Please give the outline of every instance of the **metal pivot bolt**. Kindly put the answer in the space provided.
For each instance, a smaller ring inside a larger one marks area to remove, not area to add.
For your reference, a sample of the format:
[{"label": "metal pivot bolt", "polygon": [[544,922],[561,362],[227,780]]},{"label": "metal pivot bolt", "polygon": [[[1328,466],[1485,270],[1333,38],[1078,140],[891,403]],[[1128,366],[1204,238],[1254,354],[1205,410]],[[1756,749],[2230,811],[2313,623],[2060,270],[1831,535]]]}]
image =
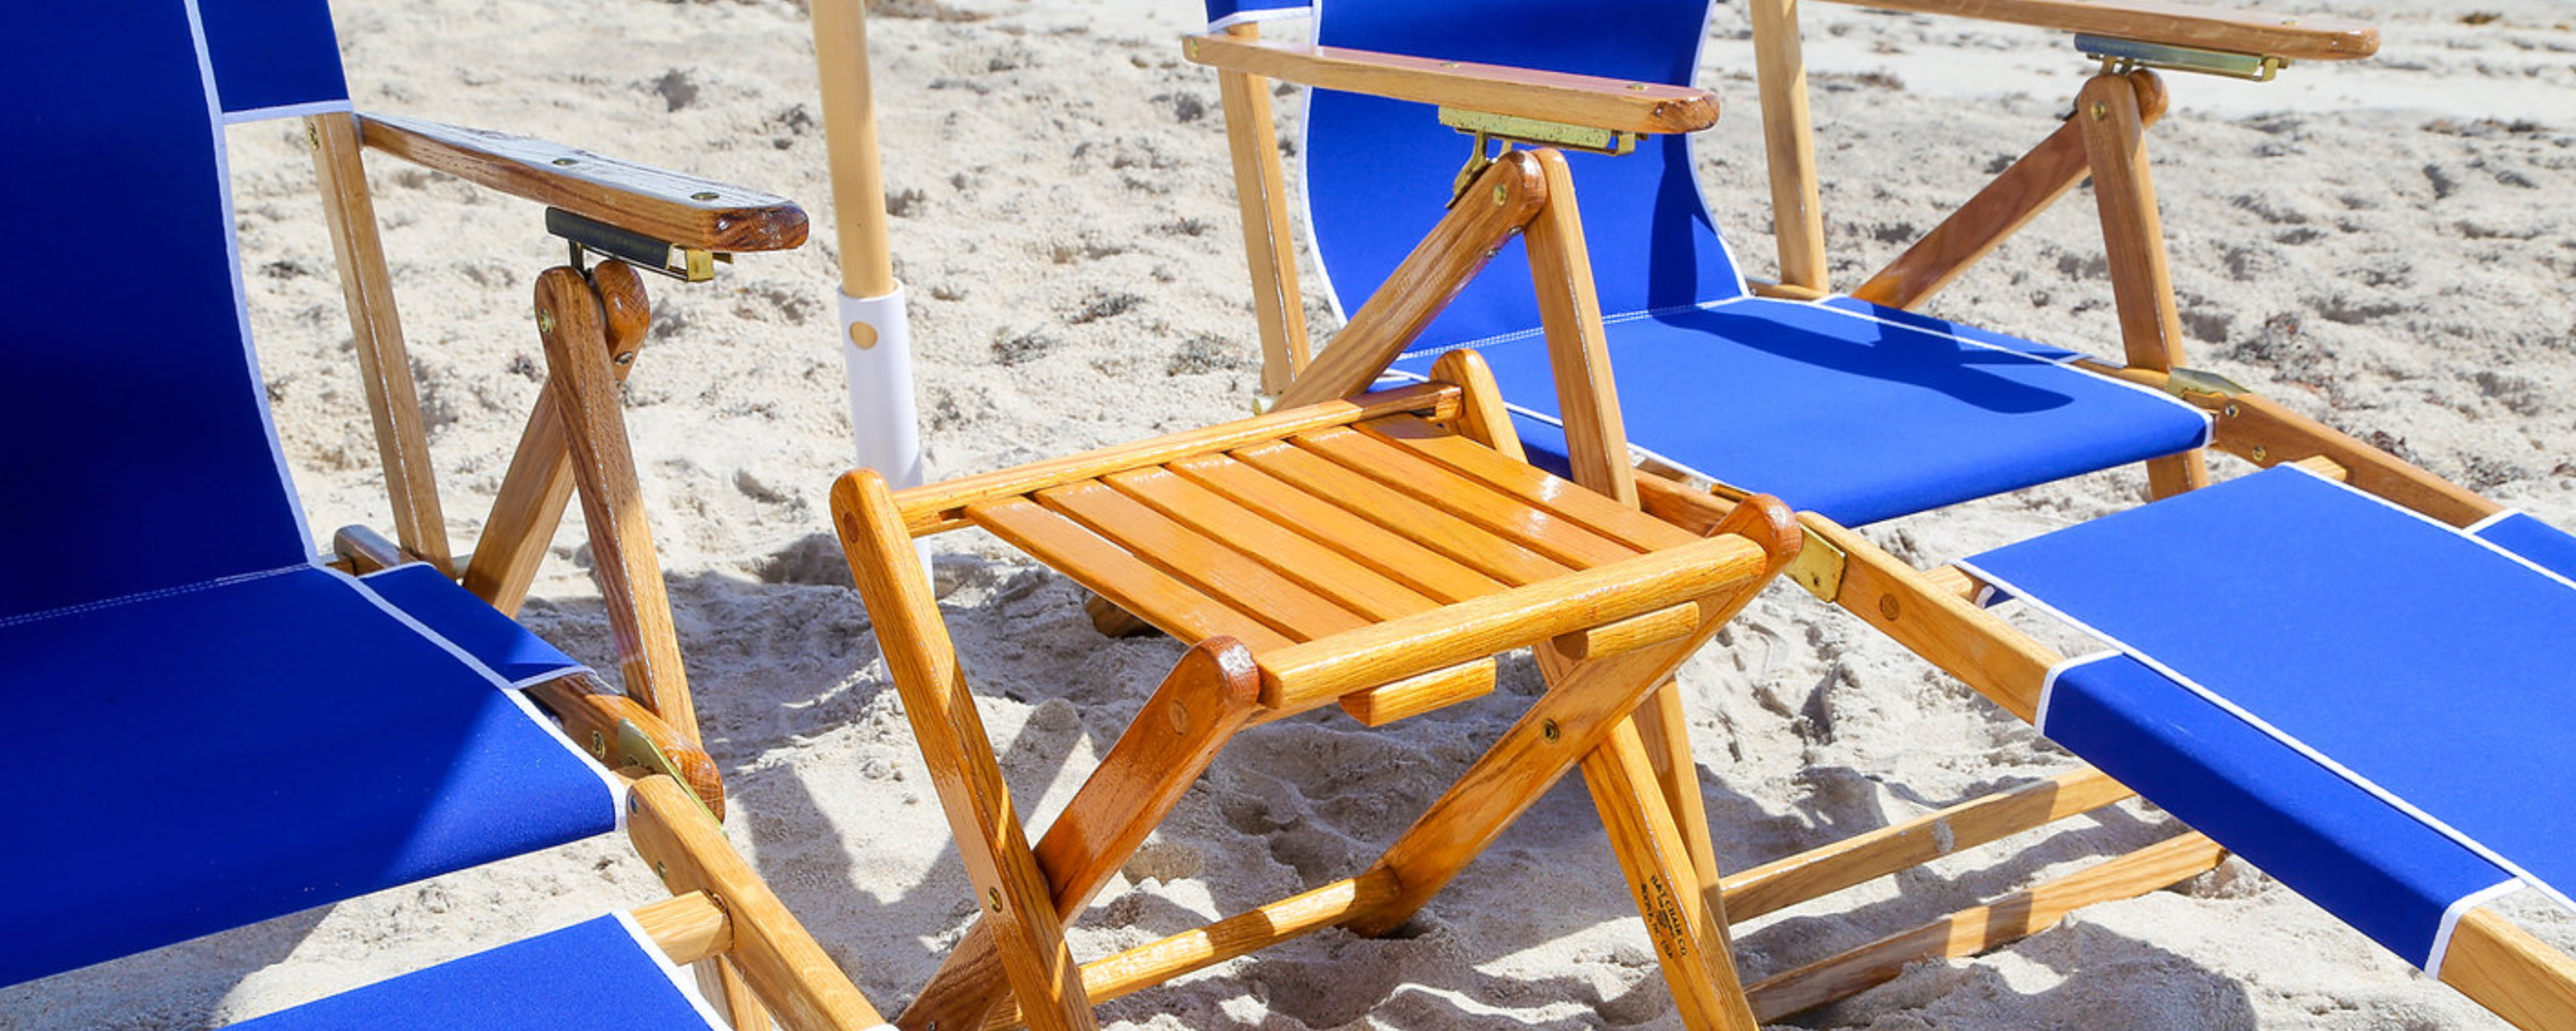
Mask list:
[{"label": "metal pivot bolt", "polygon": [[998,914],[1003,910],[1003,902],[997,888],[988,888],[987,893],[988,905],[991,911]]},{"label": "metal pivot bolt", "polygon": [[1557,722],[1552,719],[1545,719],[1542,723],[1541,731],[1545,740],[1550,743],[1557,743],[1561,737],[1561,730]]},{"label": "metal pivot bolt", "polygon": [[2107,103],[2096,101],[2091,105],[2090,112],[2092,118],[2098,121],[2106,119],[2108,114]]},{"label": "metal pivot bolt", "polygon": [[540,309],[537,314],[537,323],[541,334],[551,335],[555,332],[557,323],[556,317],[552,309]]},{"label": "metal pivot bolt", "polygon": [[595,757],[604,759],[606,755],[606,748],[604,735],[599,731],[594,729],[590,734],[591,744],[591,752]]}]

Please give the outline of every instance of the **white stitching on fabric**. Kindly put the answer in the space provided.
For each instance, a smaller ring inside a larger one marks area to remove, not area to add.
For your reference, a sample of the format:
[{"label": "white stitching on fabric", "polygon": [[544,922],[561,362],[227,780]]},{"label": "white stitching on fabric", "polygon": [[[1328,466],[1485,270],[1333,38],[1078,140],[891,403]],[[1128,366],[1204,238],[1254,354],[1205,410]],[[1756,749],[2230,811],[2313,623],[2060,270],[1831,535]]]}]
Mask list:
[{"label": "white stitching on fabric", "polygon": [[308,564],[299,564],[272,569],[232,575],[178,586],[158,589],[19,615],[0,619],[0,629],[47,620],[235,585],[309,568]]},{"label": "white stitching on fabric", "polygon": [[2419,966],[2430,977],[2438,978],[2458,922],[2469,911],[2527,886],[2519,880],[2509,879],[2500,883],[2459,898],[2445,907],[2427,957]]}]

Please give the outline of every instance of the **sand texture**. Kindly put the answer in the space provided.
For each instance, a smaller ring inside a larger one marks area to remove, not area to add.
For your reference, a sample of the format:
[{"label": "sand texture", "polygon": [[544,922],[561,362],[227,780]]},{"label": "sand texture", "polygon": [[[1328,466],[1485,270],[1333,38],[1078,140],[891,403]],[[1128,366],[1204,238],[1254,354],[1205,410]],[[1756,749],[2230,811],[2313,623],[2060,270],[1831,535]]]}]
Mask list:
[{"label": "sand texture", "polygon": [[[359,106],[528,134],[793,195],[815,213],[816,241],[798,254],[745,256],[711,285],[653,282],[656,330],[624,397],[706,732],[736,805],[730,834],[866,992],[890,1013],[910,997],[976,912],[928,781],[826,521],[826,491],[851,454],[833,307],[835,257],[808,23],[793,0],[343,0],[339,23]],[[2379,19],[2383,54],[2359,65],[2296,67],[2275,86],[2171,76],[2174,111],[2151,137],[2190,360],[2564,527],[2576,522],[2576,6],[2562,0],[2267,0],[2265,8]],[[897,271],[910,290],[926,457],[934,475],[969,473],[1243,415],[1257,376],[1254,334],[1214,75],[1179,59],[1191,1],[886,0],[871,23]],[[1104,1026],[1215,1029],[1680,1028],[1587,796],[1562,783],[1400,934],[1369,941],[1334,930],[1101,1008]],[[1731,870],[2073,767],[2073,760],[1942,673],[1798,591],[1775,588],[1687,666],[1681,681],[1722,864]],[[2099,907],[1978,961],[1933,963],[1792,1027],[1877,1029],[2466,1029],[2504,1026],[2251,868],[2234,863],[2176,889]],[[1362,868],[1539,690],[1533,666],[1516,657],[1495,697],[1371,732],[1332,711],[1252,731],[1227,752],[1071,934],[1077,955],[1100,956]],[[604,838],[0,991],[0,1030],[184,1028],[238,1019],[658,896],[660,886],[622,840]],[[1837,284],[1853,286],[2054,125],[2089,67],[2060,36],[2031,29],[1807,5],[1823,198]],[[543,372],[527,304],[535,272],[561,259],[534,206],[380,157],[369,162],[455,537],[474,539]],[[1164,638],[1104,640],[1089,627],[1078,590],[986,536],[936,538],[937,588],[1019,803],[1040,826],[1088,772],[1181,649]],[[270,393],[317,534],[350,521],[389,526],[331,255],[296,126],[233,130],[244,271]],[[1740,964],[1758,978],[2175,831],[2165,815],[2135,803],[1739,927]],[[2081,190],[1930,305],[1932,313],[2116,355],[2118,341],[2091,194]],[[1718,5],[1700,73],[1728,113],[1696,146],[1703,190],[1751,275],[1775,268],[1744,6]],[[1932,563],[2133,504],[2144,477],[2123,469],[1872,529],[1899,556]],[[559,537],[524,620],[581,658],[608,666],[610,642],[576,524]],[[2576,940],[2576,921],[2524,906],[2559,941]],[[1305,314],[1321,338],[1336,322],[1319,296]]]}]

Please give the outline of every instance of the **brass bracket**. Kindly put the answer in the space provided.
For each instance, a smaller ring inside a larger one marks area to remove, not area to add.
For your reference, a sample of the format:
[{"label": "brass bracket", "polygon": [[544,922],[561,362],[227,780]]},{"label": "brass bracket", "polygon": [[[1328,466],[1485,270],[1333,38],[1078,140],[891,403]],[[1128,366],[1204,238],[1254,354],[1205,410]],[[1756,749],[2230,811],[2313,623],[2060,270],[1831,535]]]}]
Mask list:
[{"label": "brass bracket", "polygon": [[585,253],[622,260],[634,266],[687,282],[702,282],[713,278],[716,262],[731,263],[731,254],[679,246],[551,206],[545,210],[545,226],[548,232],[571,243],[573,266],[580,268]]},{"label": "brass bracket", "polygon": [[2120,74],[2143,68],[2210,75],[2266,83],[2292,63],[2288,58],[2157,44],[2089,34],[2076,34],[2075,47],[2086,56],[2103,62],[2105,72]]},{"label": "brass bracket", "polygon": [[1823,601],[1830,603],[1837,601],[1849,559],[1846,552],[1819,533],[1805,532],[1799,552],[1781,572],[1784,577],[1795,582]]},{"label": "brass bracket", "polygon": [[1452,205],[1493,161],[1492,144],[1499,141],[1507,151],[1514,143],[1617,156],[1633,153],[1638,135],[1629,132],[1481,111],[1443,106],[1438,109],[1438,122],[1473,138],[1471,155],[1453,183]]},{"label": "brass bracket", "polygon": [[655,741],[631,720],[620,720],[618,727],[618,747],[621,758],[626,762],[669,777],[678,784],[711,820],[718,819],[705,799],[699,797],[688,780]]},{"label": "brass bracket", "polygon": [[2195,395],[2214,395],[2220,397],[2229,397],[2248,392],[2246,388],[2218,374],[2186,368],[2176,368],[2167,372],[2163,385],[2164,390],[2179,397],[2188,398]]}]

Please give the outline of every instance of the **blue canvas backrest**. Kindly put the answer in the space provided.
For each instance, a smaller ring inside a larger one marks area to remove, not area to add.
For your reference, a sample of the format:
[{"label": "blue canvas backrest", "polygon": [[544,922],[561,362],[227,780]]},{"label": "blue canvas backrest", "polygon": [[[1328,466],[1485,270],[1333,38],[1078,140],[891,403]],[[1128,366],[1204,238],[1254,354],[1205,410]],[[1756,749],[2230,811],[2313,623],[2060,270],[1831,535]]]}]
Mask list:
[{"label": "blue canvas backrest", "polygon": [[[1311,6],[1319,45],[1672,84],[1690,84],[1707,15],[1707,0],[1319,0]],[[1441,125],[1426,105],[1317,89],[1310,98],[1303,155],[1310,224],[1331,294],[1345,315],[1356,310],[1440,218],[1455,175],[1469,154],[1469,139]],[[1698,194],[1684,137],[1659,135],[1624,157],[1570,154],[1602,308],[1606,316],[1677,308],[1737,296],[1744,288]],[[1540,320],[1525,261],[1515,242],[1427,331],[1416,350],[1535,330]],[[1210,0],[1212,25],[1305,12],[1287,0]]]},{"label": "blue canvas backrest", "polygon": [[[178,0],[8,4],[0,19],[14,87],[0,119],[0,193],[54,220],[42,235],[43,258],[0,276],[0,463],[9,485],[0,530],[0,620],[299,564],[311,547],[269,423],[241,300],[215,83],[241,84],[235,116],[346,105],[326,7],[317,0],[205,0],[208,30],[200,35],[197,6]],[[241,75],[217,76],[208,51],[224,52]]]}]

